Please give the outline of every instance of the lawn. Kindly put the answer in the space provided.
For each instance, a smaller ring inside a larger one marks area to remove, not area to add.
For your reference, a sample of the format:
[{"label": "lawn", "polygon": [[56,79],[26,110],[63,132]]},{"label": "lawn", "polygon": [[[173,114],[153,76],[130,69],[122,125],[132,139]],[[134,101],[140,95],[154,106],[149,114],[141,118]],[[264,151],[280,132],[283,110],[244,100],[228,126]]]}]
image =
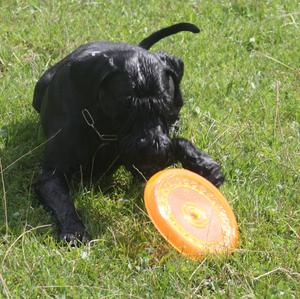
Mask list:
[{"label": "lawn", "polygon": [[[15,298],[263,298],[300,298],[300,291],[300,42],[300,6],[297,0],[175,1],[168,0],[128,1],[22,1],[0,0],[0,186],[0,297]],[[202,261],[191,261],[182,256],[164,241],[148,218],[143,203],[143,185],[137,185],[124,169],[120,169],[111,180],[104,180],[91,188],[72,183],[72,195],[86,225],[94,240],[90,246],[71,248],[56,241],[57,229],[51,217],[39,204],[31,189],[31,183],[38,177],[44,139],[37,114],[31,105],[35,82],[46,68],[59,60],[79,45],[92,40],[124,41],[136,44],[151,32],[168,25],[183,21],[195,23],[203,30],[200,34],[181,33],[159,42],[151,51],[162,50],[182,58],[185,63],[185,72],[181,86],[185,104],[181,114],[181,135],[191,140],[221,163],[227,180],[221,190],[231,204],[239,224],[240,238],[238,249],[229,257],[208,257]]]}]

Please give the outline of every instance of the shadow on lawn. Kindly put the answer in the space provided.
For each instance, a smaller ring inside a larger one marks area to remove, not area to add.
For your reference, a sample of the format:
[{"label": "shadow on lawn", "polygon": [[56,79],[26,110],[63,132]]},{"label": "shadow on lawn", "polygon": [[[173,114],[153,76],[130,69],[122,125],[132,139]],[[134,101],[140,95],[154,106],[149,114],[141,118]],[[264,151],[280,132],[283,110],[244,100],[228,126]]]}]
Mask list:
[{"label": "shadow on lawn", "polygon": [[25,226],[38,226],[44,224],[36,218],[33,222],[29,217],[32,212],[32,202],[31,185],[38,171],[39,159],[41,152],[41,148],[36,148],[42,141],[42,137],[37,119],[24,118],[20,121],[11,123],[5,127],[1,129],[0,143],[1,145],[0,154],[3,173],[0,190],[2,202],[0,209],[0,223],[1,233],[6,233],[6,227],[4,200],[6,204],[7,220],[9,229],[8,233],[11,235],[18,235],[23,232]]},{"label": "shadow on lawn", "polygon": [[[50,235],[55,238],[57,234],[57,227],[52,216],[40,205],[32,189],[32,185],[37,178],[40,172],[40,163],[43,151],[45,140],[38,118],[32,119],[26,118],[18,122],[12,123],[2,129],[0,138],[0,154],[3,172],[4,190],[1,177],[0,187],[2,202],[0,209],[0,233],[4,236],[8,224],[8,234],[16,238],[25,231],[39,226],[43,226],[47,224],[53,224],[50,233],[48,228],[37,229],[35,234],[44,235]],[[91,190],[99,197],[97,193],[99,192],[103,201],[103,205],[105,205],[105,198],[115,200],[117,205],[118,200],[128,198],[136,200],[132,209],[132,213],[142,213],[142,202],[136,199],[142,196],[142,189],[143,185],[132,178],[130,174],[121,169],[122,175],[122,179],[117,179],[115,175],[104,176],[96,185],[86,184],[79,181],[75,178],[70,183],[70,191],[79,211],[93,238],[98,238],[105,232],[107,227],[114,225],[112,217],[95,210],[85,198],[84,193]],[[7,224],[6,221],[6,212],[7,214]]]}]

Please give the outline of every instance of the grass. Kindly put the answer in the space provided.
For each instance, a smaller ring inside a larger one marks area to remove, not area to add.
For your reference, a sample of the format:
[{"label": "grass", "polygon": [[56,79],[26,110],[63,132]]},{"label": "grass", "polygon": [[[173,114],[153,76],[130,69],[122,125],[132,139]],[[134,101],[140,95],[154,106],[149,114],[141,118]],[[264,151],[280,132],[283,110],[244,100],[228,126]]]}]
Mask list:
[{"label": "grass", "polygon": [[[96,298],[102,297],[123,298],[300,298],[300,200],[299,196],[300,144],[300,69],[300,10],[298,0],[249,1],[178,1],[160,0],[136,1],[0,1],[1,36],[0,53],[0,152],[2,171],[0,192],[2,200],[0,211],[0,297],[15,298]],[[201,262],[187,260],[170,247],[157,232],[145,213],[142,196],[143,186],[136,186],[129,175],[122,169],[116,173],[112,181],[105,181],[90,189],[73,184],[72,190],[73,196],[91,235],[95,240],[91,247],[70,248],[56,242],[56,228],[52,219],[37,202],[31,191],[31,183],[38,176],[43,139],[38,117],[31,105],[34,84],[44,70],[82,43],[93,40],[125,41],[136,44],[149,33],[159,28],[180,21],[194,22],[203,29],[201,34],[182,33],[159,42],[152,50],[163,50],[183,58],[186,67],[182,85],[185,106],[182,111],[181,134],[190,139],[222,163],[227,182],[221,189],[234,209],[240,227],[240,241],[238,250],[230,257],[208,258]]]}]

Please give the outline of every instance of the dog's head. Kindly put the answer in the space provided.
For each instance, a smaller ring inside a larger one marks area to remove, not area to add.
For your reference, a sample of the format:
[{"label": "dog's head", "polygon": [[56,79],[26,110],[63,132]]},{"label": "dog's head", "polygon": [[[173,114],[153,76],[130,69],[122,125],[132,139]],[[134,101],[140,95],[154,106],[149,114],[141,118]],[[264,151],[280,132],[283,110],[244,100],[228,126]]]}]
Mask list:
[{"label": "dog's head", "polygon": [[96,44],[95,49],[92,43],[87,50],[81,52],[80,48],[75,62],[73,62],[72,69],[73,78],[81,90],[85,90],[92,99],[97,98],[98,107],[109,123],[105,127],[113,130],[107,134],[118,134],[119,147],[123,164],[130,169],[137,169],[147,176],[166,166],[172,159],[171,141],[169,135],[170,128],[178,118],[179,111],[183,103],[179,86],[183,75],[184,67],[183,63],[179,58],[160,52],[154,53],[147,51],[153,44],[164,37],[182,31],[200,32],[198,28],[194,25],[186,23],[180,23],[160,30],[152,34],[141,42],[138,47],[125,44],[102,43],[99,52]]},{"label": "dog's head", "polygon": [[111,71],[107,74],[99,86],[98,95],[101,109],[112,121],[112,125],[118,133],[119,144],[122,160],[126,167],[132,170],[132,168],[137,169],[143,173],[147,177],[165,166],[172,160],[171,141],[169,135],[170,128],[178,118],[179,111],[182,106],[182,100],[179,85],[183,75],[183,62],[178,58],[162,53],[151,53],[145,50],[141,49],[137,51],[126,51],[122,53],[118,53],[117,57],[110,56]]}]

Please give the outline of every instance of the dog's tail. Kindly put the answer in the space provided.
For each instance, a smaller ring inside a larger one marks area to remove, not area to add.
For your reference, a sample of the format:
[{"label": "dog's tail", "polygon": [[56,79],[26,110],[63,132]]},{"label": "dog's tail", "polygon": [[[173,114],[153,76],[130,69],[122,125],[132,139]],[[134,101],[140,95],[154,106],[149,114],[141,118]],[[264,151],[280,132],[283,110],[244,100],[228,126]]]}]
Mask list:
[{"label": "dog's tail", "polygon": [[153,33],[149,36],[141,41],[139,44],[140,47],[145,49],[148,50],[157,42],[162,39],[166,37],[177,33],[183,31],[187,31],[195,33],[199,33],[200,29],[195,25],[190,23],[178,23],[162,29]]}]

